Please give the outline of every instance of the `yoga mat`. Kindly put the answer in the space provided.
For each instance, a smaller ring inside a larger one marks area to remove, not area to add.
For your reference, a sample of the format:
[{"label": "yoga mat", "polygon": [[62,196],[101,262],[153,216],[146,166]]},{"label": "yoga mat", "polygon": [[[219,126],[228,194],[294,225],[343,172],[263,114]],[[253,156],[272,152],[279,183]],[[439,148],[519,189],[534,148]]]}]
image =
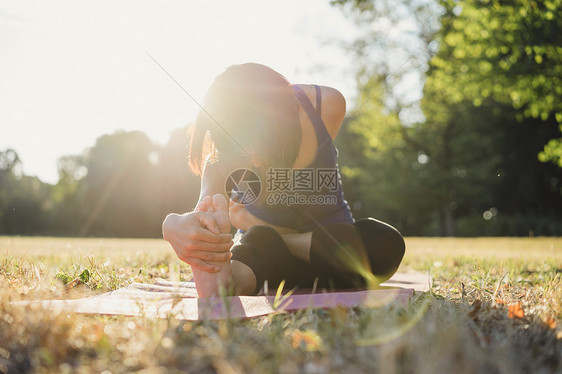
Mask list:
[{"label": "yoga mat", "polygon": [[26,301],[25,304],[39,303],[46,309],[73,311],[77,313],[156,317],[163,318],[172,315],[179,319],[190,320],[236,318],[247,318],[265,315],[276,312],[287,312],[309,308],[355,307],[355,306],[378,307],[390,304],[406,307],[416,291],[421,292],[429,291],[431,284],[431,280],[428,274],[414,273],[398,273],[386,282],[381,284],[379,289],[373,290],[303,293],[307,290],[292,294],[285,294],[276,300],[275,296],[246,296],[198,298],[194,282],[179,282],[159,281],[155,284],[133,283],[118,290],[87,298],[67,300],[54,300]]}]

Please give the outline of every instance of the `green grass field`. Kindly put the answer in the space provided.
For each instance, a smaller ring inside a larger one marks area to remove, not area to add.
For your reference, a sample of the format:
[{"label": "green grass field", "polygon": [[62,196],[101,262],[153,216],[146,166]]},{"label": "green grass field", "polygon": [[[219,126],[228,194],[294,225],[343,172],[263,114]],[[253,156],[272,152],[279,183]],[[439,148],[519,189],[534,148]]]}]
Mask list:
[{"label": "green grass field", "polygon": [[35,305],[17,306],[9,302],[22,300],[84,297],[115,289],[133,282],[152,283],[155,279],[186,280],[190,278],[189,268],[178,261],[169,246],[163,240],[0,237],[0,373],[38,372],[45,373],[112,373],[133,372],[152,373],[183,372],[208,373],[562,373],[562,238],[487,238],[465,239],[407,238],[407,255],[401,268],[430,272],[433,278],[433,292],[422,295],[406,310],[394,305],[374,309],[364,308],[320,310],[305,310],[294,313],[280,313],[254,319],[188,322],[178,320],[84,315],[42,310]]}]

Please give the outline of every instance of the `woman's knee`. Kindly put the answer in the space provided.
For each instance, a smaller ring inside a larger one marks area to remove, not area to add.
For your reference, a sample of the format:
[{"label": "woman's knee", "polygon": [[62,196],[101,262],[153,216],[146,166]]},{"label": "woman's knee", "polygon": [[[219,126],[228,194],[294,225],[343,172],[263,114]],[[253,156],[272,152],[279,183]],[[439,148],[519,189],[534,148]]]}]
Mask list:
[{"label": "woman's knee", "polygon": [[381,221],[371,218],[358,219],[354,225],[361,236],[368,255],[373,274],[383,277],[389,277],[396,272],[402,260],[405,253],[405,243],[403,237],[397,229]]},{"label": "woman's knee", "polygon": [[352,224],[340,223],[334,223],[321,226],[313,230],[311,239],[310,258],[310,262],[315,268],[318,273],[323,273],[332,274],[335,272],[353,273],[358,271],[360,267],[364,267],[368,261],[367,255],[362,241],[357,229]]}]

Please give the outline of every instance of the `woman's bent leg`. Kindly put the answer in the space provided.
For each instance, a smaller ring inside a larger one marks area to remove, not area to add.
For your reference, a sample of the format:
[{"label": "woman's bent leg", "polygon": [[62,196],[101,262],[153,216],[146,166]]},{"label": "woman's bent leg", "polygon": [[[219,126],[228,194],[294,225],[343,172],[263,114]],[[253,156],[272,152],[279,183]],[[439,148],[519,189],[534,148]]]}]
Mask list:
[{"label": "woman's bent leg", "polygon": [[[276,287],[283,279],[283,274],[288,265],[287,261],[292,257],[282,237],[278,234],[276,230],[268,226],[252,226],[241,238],[239,244],[237,244],[231,249],[232,255],[232,264],[236,264],[234,270],[234,278],[236,284],[244,281],[246,289],[249,283],[245,282],[250,274],[246,271],[250,268],[255,280],[255,288],[249,293],[257,294],[263,285],[264,281],[268,280],[269,286]],[[245,273],[241,275],[240,272]]]},{"label": "woman's bent leg", "polygon": [[294,287],[311,288],[316,285],[318,289],[333,289],[360,288],[385,281],[393,275],[399,267],[405,251],[404,241],[400,233],[390,225],[370,218],[358,220],[355,224],[329,224],[313,230],[310,253],[310,263],[293,256],[282,237],[273,228],[266,226],[255,226],[246,232],[238,244],[233,247],[232,267],[234,282],[238,289],[242,288],[244,294],[257,294],[267,279],[270,290],[275,290],[282,280],[286,280],[285,287],[289,289]]},{"label": "woman's bent leg", "polygon": [[389,278],[396,272],[405,252],[405,245],[402,235],[393,227],[385,223],[371,218],[357,220],[355,224],[330,224],[319,227],[313,231],[311,244],[310,261],[314,269],[325,278],[330,278],[336,288],[349,288],[369,286],[373,283],[380,283]]},{"label": "woman's bent leg", "polygon": [[358,219],[354,225],[357,229],[367,250],[372,273],[382,281],[389,279],[397,270],[402,260],[405,253],[405,242],[400,232],[393,227],[381,221],[370,218]]}]

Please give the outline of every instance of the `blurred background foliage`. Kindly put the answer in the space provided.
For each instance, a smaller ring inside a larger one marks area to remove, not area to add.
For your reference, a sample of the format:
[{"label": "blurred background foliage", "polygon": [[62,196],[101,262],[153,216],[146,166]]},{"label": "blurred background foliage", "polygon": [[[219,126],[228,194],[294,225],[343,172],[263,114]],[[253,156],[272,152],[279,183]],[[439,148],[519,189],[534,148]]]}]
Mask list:
[{"label": "blurred background foliage", "polygon": [[[370,216],[387,221],[407,235],[432,236],[493,236],[562,235],[562,1],[436,0],[334,0],[331,4],[353,18],[361,31],[360,38],[344,46],[356,63],[358,88],[356,104],[350,110],[337,140],[345,195],[356,217]],[[155,144],[143,132],[119,132],[98,138],[94,146],[81,154],[63,157],[58,161],[59,183],[50,185],[22,173],[21,162],[13,149],[0,150],[0,234],[139,237],[159,237],[162,220],[168,212],[187,212],[195,206],[199,192],[199,179],[188,173],[186,127],[175,130],[166,145]]]},{"label": "blurred background foliage", "polygon": [[[338,141],[347,197],[352,204],[356,216],[372,215],[390,222],[407,235],[477,236],[492,235],[562,235],[562,84],[562,1],[426,0],[339,0],[331,2],[355,19],[364,31],[359,39],[347,46],[358,62],[359,106],[350,115]],[[417,83],[423,94],[420,98],[407,90]]]},{"label": "blurred background foliage", "polygon": [[191,210],[197,201],[199,192],[199,179],[187,171],[187,152],[186,127],[174,131],[166,145],[157,145],[142,132],[118,132],[98,138],[94,146],[80,155],[63,157],[58,162],[59,180],[56,185],[45,184],[35,177],[24,176],[16,171],[22,168],[14,150],[6,150],[0,153],[0,234],[129,237],[161,237],[161,223],[166,214],[173,211],[184,212]]}]

